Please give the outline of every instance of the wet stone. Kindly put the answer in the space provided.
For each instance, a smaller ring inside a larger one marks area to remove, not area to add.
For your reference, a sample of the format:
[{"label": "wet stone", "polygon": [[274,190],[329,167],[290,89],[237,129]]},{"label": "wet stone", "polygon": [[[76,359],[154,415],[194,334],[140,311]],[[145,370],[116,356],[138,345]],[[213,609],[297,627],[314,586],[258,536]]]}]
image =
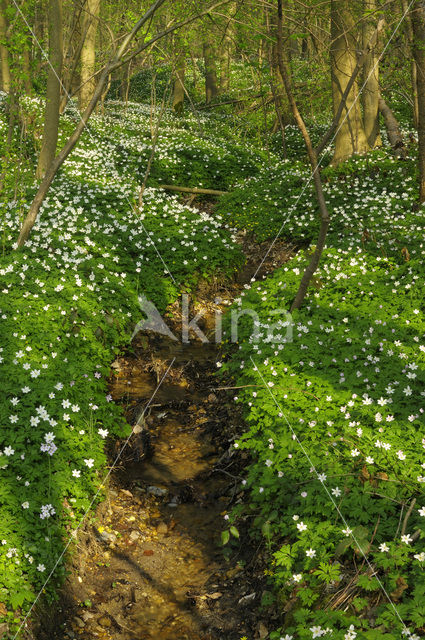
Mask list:
[{"label": "wet stone", "polygon": [[98,619],[98,623],[101,627],[108,628],[112,625],[111,619],[110,618],[106,616],[102,616],[102,617]]},{"label": "wet stone", "polygon": [[162,522],[160,522],[157,527],[157,532],[160,534],[165,535],[167,532],[168,534],[168,527],[166,523]]}]

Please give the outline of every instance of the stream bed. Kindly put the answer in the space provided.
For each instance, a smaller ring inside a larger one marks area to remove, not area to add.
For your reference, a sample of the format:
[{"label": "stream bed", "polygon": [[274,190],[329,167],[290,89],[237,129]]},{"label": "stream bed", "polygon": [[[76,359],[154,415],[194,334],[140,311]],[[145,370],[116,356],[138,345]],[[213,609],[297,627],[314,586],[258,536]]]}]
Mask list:
[{"label": "stream bed", "polygon": [[[215,374],[218,348],[213,342],[203,344],[199,340],[184,344],[150,332],[137,334],[130,349],[112,364],[110,391],[114,401],[122,403],[128,423],[139,428],[122,451],[119,461],[109,479],[107,498],[97,509],[96,518],[87,523],[79,537],[71,575],[66,581],[59,608],[54,617],[42,621],[40,639],[59,640],[74,638],[113,640],[238,640],[246,634],[250,639],[267,637],[267,623],[257,611],[265,587],[261,551],[250,547],[246,538],[226,555],[220,543],[220,533],[226,527],[225,514],[242,496],[241,483],[246,453],[233,454],[232,442],[243,430],[243,422],[233,403],[231,393],[222,388]],[[238,294],[252,273],[248,268],[238,282],[214,287],[198,305],[203,309],[202,328],[208,336],[213,332],[216,307],[211,301],[219,296],[223,301],[221,310]],[[280,252],[290,256],[290,249],[282,244],[276,247],[269,261],[274,266]],[[176,333],[180,329],[177,310],[171,322]],[[110,455],[113,461],[124,443],[119,441]]]}]

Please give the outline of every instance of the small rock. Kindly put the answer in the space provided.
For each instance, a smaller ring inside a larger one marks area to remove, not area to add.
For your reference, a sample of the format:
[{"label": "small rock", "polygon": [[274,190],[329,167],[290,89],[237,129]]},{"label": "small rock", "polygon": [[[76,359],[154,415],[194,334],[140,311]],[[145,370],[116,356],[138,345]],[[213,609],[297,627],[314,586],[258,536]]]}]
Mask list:
[{"label": "small rock", "polygon": [[134,542],[140,537],[140,533],[136,530],[132,530],[130,534],[129,539],[130,542]]},{"label": "small rock", "polygon": [[112,624],[112,623],[109,617],[105,616],[102,616],[102,617],[98,619],[98,624],[103,627],[106,628],[110,627]]},{"label": "small rock", "polygon": [[167,534],[168,532],[168,527],[166,523],[162,522],[160,522],[157,527],[157,532],[160,534]]},{"label": "small rock", "polygon": [[254,600],[256,596],[256,594],[254,591],[253,593],[246,595],[239,599],[238,604],[238,605],[243,606],[245,606]]},{"label": "small rock", "polygon": [[95,617],[94,614],[87,611],[84,611],[81,616],[84,621],[86,622]]},{"label": "small rock", "polygon": [[85,622],[80,618],[76,616],[73,620],[76,625],[80,628],[84,628],[85,624]]},{"label": "small rock", "polygon": [[112,533],[110,533],[106,531],[98,531],[98,534],[100,538],[103,542],[110,543],[115,543],[117,539],[116,535]]},{"label": "small rock", "polygon": [[148,486],[146,490],[147,492],[148,493],[157,497],[161,497],[166,495],[168,493],[167,489],[162,488],[153,485],[149,486]]}]

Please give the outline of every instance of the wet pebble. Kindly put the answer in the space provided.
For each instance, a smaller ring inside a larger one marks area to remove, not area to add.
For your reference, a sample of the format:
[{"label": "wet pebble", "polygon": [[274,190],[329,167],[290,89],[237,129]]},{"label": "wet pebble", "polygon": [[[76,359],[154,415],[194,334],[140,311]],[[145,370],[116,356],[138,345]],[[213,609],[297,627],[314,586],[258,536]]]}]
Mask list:
[{"label": "wet pebble", "polygon": [[167,489],[162,488],[153,485],[149,486],[148,486],[146,490],[147,492],[148,493],[157,497],[161,497],[166,495],[168,493]]},{"label": "wet pebble", "polygon": [[111,620],[110,618],[106,616],[102,616],[102,617],[98,619],[98,624],[103,627],[106,628],[110,627],[112,624]]},{"label": "wet pebble", "polygon": [[84,628],[85,624],[85,622],[80,618],[76,616],[73,621],[79,628]]},{"label": "wet pebble", "polygon": [[140,537],[140,533],[136,530],[132,530],[129,537],[130,542],[134,542]]},{"label": "wet pebble", "polygon": [[167,532],[168,534],[168,527],[166,523],[162,522],[160,522],[157,527],[157,533],[165,535]]}]

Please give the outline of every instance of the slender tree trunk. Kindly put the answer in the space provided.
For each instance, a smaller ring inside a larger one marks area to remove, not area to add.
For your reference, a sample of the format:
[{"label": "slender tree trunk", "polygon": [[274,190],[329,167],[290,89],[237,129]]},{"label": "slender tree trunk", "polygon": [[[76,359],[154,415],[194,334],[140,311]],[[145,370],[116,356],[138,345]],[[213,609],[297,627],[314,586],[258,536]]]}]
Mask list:
[{"label": "slender tree trunk", "polygon": [[413,34],[414,38],[413,43],[413,50],[417,68],[417,84],[418,106],[418,124],[419,176],[419,196],[420,202],[425,202],[425,5],[423,0],[416,0],[413,6],[412,19]]},{"label": "slender tree trunk", "polygon": [[411,14],[409,10],[408,0],[401,0],[402,12],[405,17],[404,23],[405,21],[406,32],[409,42],[409,46],[411,54],[411,60],[410,64],[411,70],[411,80],[413,104],[413,119],[415,128],[418,128],[418,101],[417,78],[417,70],[416,61],[413,52],[413,42],[414,38]]},{"label": "slender tree trunk", "polygon": [[100,0],[86,0],[83,21],[83,31],[86,35],[84,41],[81,51],[81,72],[80,76],[81,82],[81,86],[79,96],[79,105],[80,111],[83,111],[89,103],[93,94],[96,83],[95,79],[92,77],[95,72],[95,52],[96,34],[97,30],[100,5]]},{"label": "slender tree trunk", "polygon": [[[363,107],[364,127],[367,142],[370,148],[378,147],[382,145],[380,134],[379,117],[379,57],[377,53],[377,42],[370,50],[365,60],[364,67],[364,86],[362,96]],[[377,8],[376,0],[364,0],[364,11],[371,14],[365,18],[363,29],[363,48],[366,48],[372,37],[375,32],[375,12]]]},{"label": "slender tree trunk", "polygon": [[206,104],[210,103],[218,94],[217,81],[217,76],[215,60],[215,52],[209,35],[206,35],[203,46],[203,50],[205,69],[205,88]]},{"label": "slender tree trunk", "polygon": [[282,33],[283,13],[282,0],[278,0],[278,11],[277,44],[279,66],[282,78],[294,118],[302,134],[311,166],[316,196],[318,201],[321,221],[317,243],[312,256],[307,266],[303,275],[296,295],[292,303],[290,311],[300,308],[306,295],[309,284],[319,264],[320,260],[325,244],[327,233],[329,227],[330,219],[323,191],[321,178],[316,154],[311,142],[310,136],[298,108],[292,89],[292,84],[283,59],[282,51],[283,47],[282,42]]},{"label": "slender tree trunk", "polygon": [[60,99],[60,81],[62,69],[62,0],[50,0],[48,12],[49,28],[49,63],[44,120],[43,142],[38,161],[36,176],[39,179],[43,177],[48,167],[52,162],[55,156],[58,136]]},{"label": "slender tree trunk", "polygon": [[1,0],[0,5],[0,59],[1,81],[0,89],[8,93],[11,91],[11,78],[9,62],[9,53],[7,47],[4,43],[6,37],[8,25],[6,15],[8,4],[7,0]]},{"label": "slender tree trunk", "polygon": [[82,4],[75,4],[71,24],[70,33],[68,37],[69,40],[67,50],[63,61],[62,88],[60,110],[60,114],[63,114],[68,103],[72,91],[72,87],[75,77],[77,68],[80,61],[81,52],[84,42],[85,35],[81,30],[81,20]]},{"label": "slender tree trunk", "polygon": [[180,114],[183,112],[185,92],[184,90],[185,74],[185,53],[182,42],[176,37],[174,39],[174,50],[175,60],[174,77],[172,105],[174,112]]},{"label": "slender tree trunk", "polygon": [[232,52],[233,51],[235,36],[235,27],[233,19],[237,11],[237,6],[235,2],[231,2],[227,11],[226,12],[229,16],[222,42],[220,61],[220,92],[225,94],[229,90],[230,82],[230,76]]},{"label": "slender tree trunk", "polygon": [[[345,89],[356,67],[356,42],[354,34],[354,20],[350,8],[350,0],[331,0],[331,62],[332,88],[334,113],[336,113]],[[345,102],[345,108],[338,123],[338,129],[335,140],[335,151],[332,164],[337,164],[355,153],[364,153],[369,149],[363,125],[360,104],[358,100],[358,89],[357,82],[354,82]]]}]

